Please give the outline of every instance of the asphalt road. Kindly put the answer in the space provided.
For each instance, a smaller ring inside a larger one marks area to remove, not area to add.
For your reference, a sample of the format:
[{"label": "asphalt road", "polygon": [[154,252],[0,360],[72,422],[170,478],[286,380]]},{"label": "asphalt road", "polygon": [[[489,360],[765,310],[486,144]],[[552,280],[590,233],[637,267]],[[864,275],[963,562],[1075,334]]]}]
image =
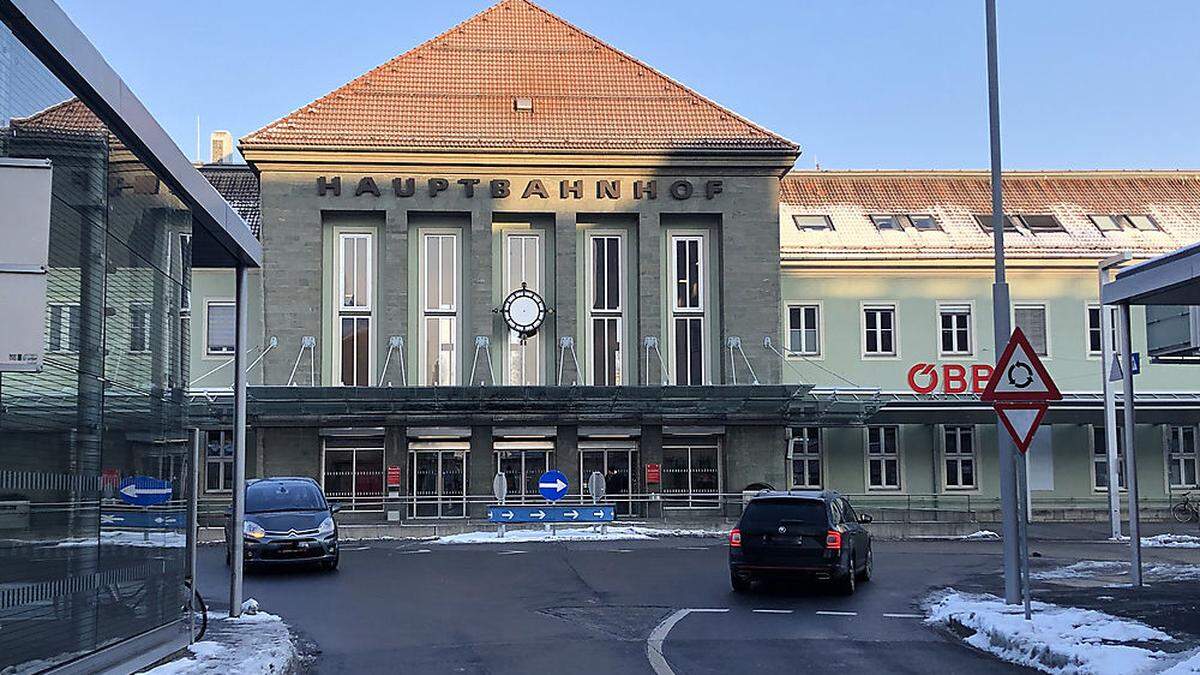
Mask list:
[{"label": "asphalt road", "polygon": [[[729,591],[725,543],[714,539],[676,538],[645,542],[462,545],[410,542],[346,542],[339,572],[297,570],[253,572],[246,577],[246,596],[258,599],[264,610],[282,615],[300,634],[320,647],[311,668],[318,672],[511,673],[552,672],[653,673],[646,642],[658,636],[667,671],[676,673],[791,672],[914,672],[1013,672],[1019,670],[971,650],[952,637],[921,624],[919,601],[930,590],[998,573],[999,545],[985,542],[924,543],[876,542],[875,579],[850,597],[808,588],[779,588],[738,596]],[[202,592],[215,609],[227,607],[227,573],[221,547],[202,547],[199,574]]]}]

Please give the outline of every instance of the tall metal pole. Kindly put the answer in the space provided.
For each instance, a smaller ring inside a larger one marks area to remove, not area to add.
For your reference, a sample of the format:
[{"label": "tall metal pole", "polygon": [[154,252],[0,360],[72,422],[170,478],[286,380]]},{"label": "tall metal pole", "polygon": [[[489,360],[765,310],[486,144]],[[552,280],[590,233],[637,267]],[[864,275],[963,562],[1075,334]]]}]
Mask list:
[{"label": "tall metal pole", "polygon": [[236,617],[240,615],[243,598],[243,565],[244,555],[243,526],[245,518],[246,411],[246,363],[248,292],[248,276],[246,266],[239,264],[236,269],[236,280],[234,374],[234,470],[232,496],[232,525],[230,533],[231,566],[230,587],[230,616]]},{"label": "tall metal pole", "polygon": [[[986,18],[992,202],[995,268],[995,278],[992,289],[995,356],[999,357],[1001,347],[1007,343],[1011,335],[1009,287],[1007,283],[1004,254],[1004,216],[1002,194],[1001,154],[996,15],[996,0],[985,0]],[[1003,535],[1003,559],[1006,603],[1017,604],[1022,601],[1018,565],[1020,554],[1017,509],[1017,490],[1015,464],[1016,448],[997,417],[996,430],[1000,470],[999,474]]]},{"label": "tall metal pole", "polygon": [[1134,399],[1131,334],[1130,305],[1122,302],[1119,306],[1119,335],[1123,367],[1123,433],[1125,445],[1126,478],[1128,501],[1130,541],[1131,549],[1131,581],[1134,587],[1142,586],[1139,502],[1136,466]]},{"label": "tall metal pole", "polygon": [[[1104,404],[1104,421],[1108,484],[1108,495],[1111,537],[1119,540],[1122,533],[1120,509],[1119,480],[1119,464],[1115,394],[1115,388],[1110,381],[1112,364],[1116,350],[1113,339],[1112,307],[1101,304],[1100,310],[1102,381]],[[1101,298],[1104,284],[1109,281],[1109,270],[1131,260],[1131,254],[1125,252],[1099,262],[1099,283]]]}]

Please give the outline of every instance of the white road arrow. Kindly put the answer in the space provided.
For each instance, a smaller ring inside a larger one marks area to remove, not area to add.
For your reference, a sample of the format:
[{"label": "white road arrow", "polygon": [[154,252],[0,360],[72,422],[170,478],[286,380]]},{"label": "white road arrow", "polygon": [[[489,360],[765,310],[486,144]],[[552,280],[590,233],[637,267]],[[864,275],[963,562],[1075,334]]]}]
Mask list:
[{"label": "white road arrow", "polygon": [[172,487],[139,487],[135,484],[131,484],[119,490],[121,493],[131,498],[136,498],[140,495],[160,495],[164,494],[169,495],[172,491]]},{"label": "white road arrow", "polygon": [[568,485],[560,479],[555,479],[554,483],[542,482],[538,484],[539,489],[552,489],[556,491],[561,491],[567,487]]},{"label": "white road arrow", "polygon": [[564,517],[568,517],[573,520],[578,518],[579,514],[576,510],[571,510],[563,513]]},{"label": "white road arrow", "polygon": [[505,511],[500,514],[503,518],[507,519],[511,519],[515,516],[514,515],[512,511]]},{"label": "white road arrow", "polygon": [[544,518],[546,514],[543,511],[539,510],[530,513],[530,516],[539,520]]}]

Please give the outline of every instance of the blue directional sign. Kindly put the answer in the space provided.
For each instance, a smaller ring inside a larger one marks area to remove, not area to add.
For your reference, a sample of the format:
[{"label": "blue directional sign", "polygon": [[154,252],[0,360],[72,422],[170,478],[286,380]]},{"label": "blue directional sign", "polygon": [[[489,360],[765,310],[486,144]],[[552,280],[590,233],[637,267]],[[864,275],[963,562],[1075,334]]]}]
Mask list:
[{"label": "blue directional sign", "polygon": [[147,476],[130,476],[121,481],[118,490],[119,497],[127,503],[138,506],[150,506],[167,502],[171,499],[173,490],[171,482]]},{"label": "blue directional sign", "polygon": [[489,507],[489,521],[495,523],[605,523],[614,521],[614,507],[610,505],[537,506],[518,506],[494,505]]},{"label": "blue directional sign", "polygon": [[567,493],[569,485],[567,478],[563,473],[557,470],[552,470],[545,473],[539,478],[538,487],[540,493],[542,497],[552,502],[562,499]]},{"label": "blue directional sign", "polygon": [[145,510],[129,511],[113,511],[105,510],[100,514],[100,526],[105,527],[118,528],[183,529],[186,524],[186,513],[181,511],[149,511]]}]

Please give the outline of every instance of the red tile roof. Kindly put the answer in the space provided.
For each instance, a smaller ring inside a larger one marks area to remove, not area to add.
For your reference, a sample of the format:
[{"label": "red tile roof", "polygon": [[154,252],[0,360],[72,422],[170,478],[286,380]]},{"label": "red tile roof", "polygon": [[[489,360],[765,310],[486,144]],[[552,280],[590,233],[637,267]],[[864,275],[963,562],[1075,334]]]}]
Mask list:
[{"label": "red tile roof", "polygon": [[[781,246],[784,260],[990,258],[993,236],[980,227],[974,216],[991,212],[990,177],[985,171],[796,171],[781,180]],[[1064,171],[1006,173],[1003,183],[1004,211],[1011,215],[1053,214],[1064,228],[1063,232],[1013,233],[1006,236],[1006,253],[1017,258],[1099,258],[1124,250],[1140,256],[1157,255],[1200,240],[1200,173],[1179,171]],[[930,214],[940,223],[941,231],[879,231],[869,218],[872,214]],[[1162,231],[1125,230],[1101,232],[1087,216],[1107,214],[1152,216]],[[834,230],[798,230],[790,220],[794,214],[822,214],[830,216]]]},{"label": "red tile roof", "polygon": [[[635,151],[746,151],[799,152],[795,144],[742,118],[526,0],[504,0],[445,33],[393,59],[327,95],[241,139],[243,147],[326,147],[368,149],[495,149],[537,151],[612,150]],[[515,110],[518,97],[532,100],[532,110]]]},{"label": "red tile roof", "polygon": [[80,136],[97,137],[111,136],[106,126],[82,101],[73,97],[28,116],[11,118],[10,125],[13,130],[30,132],[34,131],[75,134]]}]

